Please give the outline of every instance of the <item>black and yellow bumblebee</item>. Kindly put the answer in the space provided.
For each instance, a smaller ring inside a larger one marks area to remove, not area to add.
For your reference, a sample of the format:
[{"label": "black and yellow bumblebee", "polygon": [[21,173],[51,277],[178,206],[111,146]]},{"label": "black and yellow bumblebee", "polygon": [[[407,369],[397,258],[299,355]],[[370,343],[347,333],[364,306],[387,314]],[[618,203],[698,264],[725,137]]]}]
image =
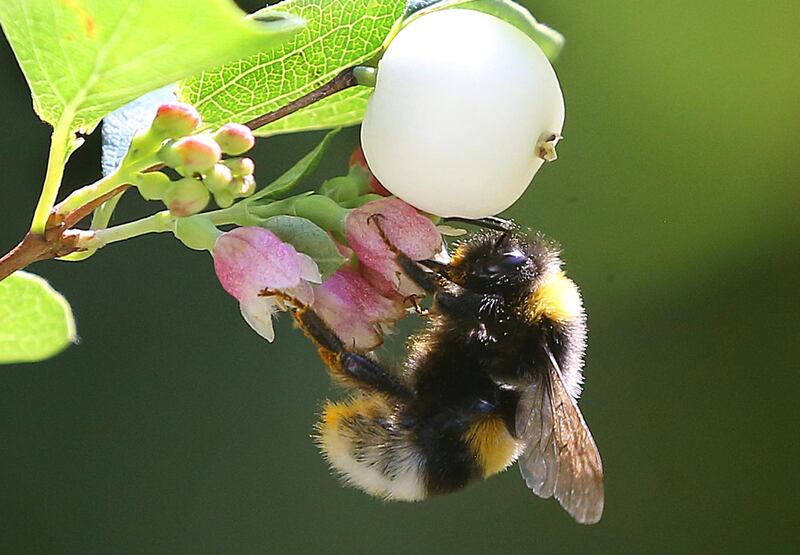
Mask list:
[{"label": "black and yellow bumblebee", "polygon": [[576,403],[581,390],[583,358],[586,341],[586,318],[579,289],[562,271],[559,247],[538,233],[494,229],[476,233],[458,245],[447,264],[432,260],[415,262],[396,251],[398,264],[406,274],[433,297],[428,324],[410,340],[409,352],[401,372],[389,372],[371,354],[351,351],[310,308],[299,308],[294,314],[300,325],[315,342],[334,379],[355,391],[350,400],[326,403],[318,429],[318,441],[327,460],[346,483],[388,500],[418,501],[433,495],[456,491],[477,480],[496,474],[518,461],[524,479],[535,494],[545,498],[553,496],[579,523],[595,523],[601,518],[604,502],[603,473],[599,452]]}]

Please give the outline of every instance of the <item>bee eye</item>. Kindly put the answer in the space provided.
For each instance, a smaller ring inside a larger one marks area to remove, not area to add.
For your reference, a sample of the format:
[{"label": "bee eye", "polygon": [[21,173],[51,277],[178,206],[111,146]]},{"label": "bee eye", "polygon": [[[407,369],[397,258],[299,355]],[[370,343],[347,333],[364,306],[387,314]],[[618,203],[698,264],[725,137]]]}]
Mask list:
[{"label": "bee eye", "polygon": [[492,263],[486,266],[486,271],[491,274],[495,274],[521,267],[528,261],[528,257],[522,252],[518,250],[514,250],[502,254],[499,258],[492,261]]}]

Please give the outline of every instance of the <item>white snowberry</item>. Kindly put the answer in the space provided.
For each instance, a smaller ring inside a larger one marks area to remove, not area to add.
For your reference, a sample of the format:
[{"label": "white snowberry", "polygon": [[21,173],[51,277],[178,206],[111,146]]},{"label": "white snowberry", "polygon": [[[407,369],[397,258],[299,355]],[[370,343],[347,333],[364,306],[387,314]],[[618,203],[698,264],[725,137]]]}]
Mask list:
[{"label": "white snowberry", "polygon": [[450,9],[424,15],[399,32],[380,61],[376,87],[370,99],[362,126],[361,138],[365,156],[374,175],[393,194],[417,208],[436,215],[478,218],[503,212],[521,196],[545,160],[555,159],[555,144],[560,137],[564,119],[564,100],[555,72],[539,46],[519,29],[492,15],[466,9]]}]

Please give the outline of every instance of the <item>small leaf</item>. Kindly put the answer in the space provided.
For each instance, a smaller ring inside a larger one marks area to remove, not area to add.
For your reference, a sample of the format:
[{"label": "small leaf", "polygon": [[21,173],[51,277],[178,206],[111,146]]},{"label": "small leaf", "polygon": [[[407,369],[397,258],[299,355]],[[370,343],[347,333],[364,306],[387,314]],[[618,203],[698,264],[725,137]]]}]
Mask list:
[{"label": "small leaf", "polygon": [[548,26],[537,21],[526,8],[511,0],[408,0],[406,14],[408,18],[404,24],[409,22],[430,12],[453,8],[469,9],[486,13],[499,18],[518,28],[536,42],[550,60],[555,60],[561,52],[565,41],[563,35]]},{"label": "small leaf", "polygon": [[7,364],[12,363],[41,361],[57,354],[76,340],[75,324],[71,308],[65,298],[57,292],[41,277],[22,271],[18,271],[0,282],[0,363]]},{"label": "small leaf", "polygon": [[300,160],[291,168],[266,187],[255,194],[246,201],[248,204],[263,198],[277,199],[297,186],[300,182],[317,168],[332,140],[340,130],[336,129],[329,132],[323,139],[320,144]]},{"label": "small leaf", "polygon": [[56,127],[90,132],[104,115],[145,93],[218,64],[275,47],[288,39],[302,26],[302,20],[288,14],[267,23],[249,19],[229,0],[147,0],[125,1],[92,0],[1,0],[0,5],[0,24],[10,42],[31,89],[36,113],[44,120]]},{"label": "small leaf", "polygon": [[[259,11],[256,16],[263,17],[275,12],[288,13],[304,19],[308,26],[289,42],[276,50],[251,56],[244,56],[240,60],[184,81],[181,87],[180,99],[196,106],[207,123],[216,126],[230,121],[244,122],[274,110],[330,81],[344,69],[366,62],[380,52],[386,38],[396,25],[404,10],[404,2],[400,0],[288,0]],[[267,135],[356,124],[362,119],[371,88],[353,87],[256,131],[261,135]]]},{"label": "small leaf", "polygon": [[326,231],[307,219],[293,216],[280,215],[267,219],[260,225],[276,234],[281,240],[294,246],[297,251],[308,255],[316,262],[324,279],[333,274],[347,259],[341,255],[334,242]]}]

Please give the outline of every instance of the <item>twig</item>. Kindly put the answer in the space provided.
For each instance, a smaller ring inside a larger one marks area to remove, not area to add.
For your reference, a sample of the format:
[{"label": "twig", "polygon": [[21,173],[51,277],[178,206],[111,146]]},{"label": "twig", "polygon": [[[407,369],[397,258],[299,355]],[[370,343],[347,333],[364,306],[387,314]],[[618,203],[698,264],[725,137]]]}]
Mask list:
[{"label": "twig", "polygon": [[260,116],[249,121],[244,124],[252,130],[254,130],[269,124],[295,112],[331,95],[359,84],[354,74],[354,68],[348,68],[340,73],[333,79],[327,83],[305,95],[274,111]]}]

